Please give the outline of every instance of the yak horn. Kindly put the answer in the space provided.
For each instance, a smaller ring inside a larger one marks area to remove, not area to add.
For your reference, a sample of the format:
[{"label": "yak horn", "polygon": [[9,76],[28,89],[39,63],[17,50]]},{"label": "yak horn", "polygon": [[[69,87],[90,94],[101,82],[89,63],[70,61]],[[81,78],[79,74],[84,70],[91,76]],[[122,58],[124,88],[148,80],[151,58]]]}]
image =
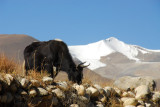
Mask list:
[{"label": "yak horn", "polygon": [[87,62],[82,62],[78,65],[80,66],[86,63]]},{"label": "yak horn", "polygon": [[87,65],[83,65],[87,62],[83,62],[78,65],[79,66],[83,68],[87,67],[91,64],[90,63]]}]

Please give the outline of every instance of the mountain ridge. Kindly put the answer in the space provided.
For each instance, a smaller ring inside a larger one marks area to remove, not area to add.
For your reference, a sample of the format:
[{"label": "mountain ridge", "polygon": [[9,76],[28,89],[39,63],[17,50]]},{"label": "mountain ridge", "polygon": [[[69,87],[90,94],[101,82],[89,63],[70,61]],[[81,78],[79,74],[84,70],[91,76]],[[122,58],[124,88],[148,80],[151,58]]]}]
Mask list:
[{"label": "mountain ridge", "polygon": [[137,45],[133,45],[127,44],[122,41],[121,41],[116,38],[112,37],[104,40],[101,40],[97,42],[85,45],[75,46],[69,46],[70,51],[73,57],[75,57],[81,61],[83,62],[85,61],[89,63],[90,63],[89,69],[90,69],[103,77],[105,77],[114,80],[117,78],[125,76],[136,76],[140,77],[147,76],[151,77],[157,80],[158,79],[160,79],[160,50],[155,50],[147,49]]},{"label": "mountain ridge", "polygon": [[[97,69],[97,68],[106,66],[106,64],[104,64],[99,61],[101,58],[101,57],[109,55],[113,53],[118,52],[128,57],[128,59],[133,60],[137,62],[141,61],[142,60],[138,58],[138,54],[144,54],[142,55],[148,54],[152,52],[160,52],[160,50],[153,50],[147,49],[137,45],[130,45],[123,42],[114,37],[110,37],[110,38],[103,40],[97,41],[99,42],[92,43],[85,45],[69,46],[70,52],[72,53],[73,57],[77,57],[79,60],[83,61],[87,61],[92,64],[90,67],[91,70]],[[94,61],[91,60],[95,59],[94,60]],[[96,62],[95,64],[93,63]]]}]

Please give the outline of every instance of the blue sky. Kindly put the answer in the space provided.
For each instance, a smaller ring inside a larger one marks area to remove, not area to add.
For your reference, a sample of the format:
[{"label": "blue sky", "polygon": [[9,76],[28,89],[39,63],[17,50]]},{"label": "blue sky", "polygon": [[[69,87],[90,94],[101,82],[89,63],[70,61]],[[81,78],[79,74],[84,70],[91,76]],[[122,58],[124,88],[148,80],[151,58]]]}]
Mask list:
[{"label": "blue sky", "polygon": [[86,44],[104,39],[111,37],[115,37],[124,42],[130,44],[140,45],[140,46],[151,49],[160,49],[160,0],[0,0],[0,34],[26,34],[32,36],[37,39],[42,41],[51,40],[49,39],[59,38],[66,42],[69,45],[75,45]]}]

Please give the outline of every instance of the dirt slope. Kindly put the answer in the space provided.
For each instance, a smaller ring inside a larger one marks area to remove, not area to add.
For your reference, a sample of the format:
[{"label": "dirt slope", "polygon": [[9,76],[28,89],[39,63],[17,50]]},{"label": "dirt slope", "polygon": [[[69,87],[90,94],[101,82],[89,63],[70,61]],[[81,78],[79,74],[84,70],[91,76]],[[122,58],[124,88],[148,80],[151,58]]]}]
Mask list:
[{"label": "dirt slope", "polygon": [[13,58],[17,61],[20,61],[20,63],[23,59],[23,52],[24,48],[32,42],[34,41],[38,41],[37,40],[27,35],[19,34],[9,34],[11,35],[5,34],[0,34],[0,53],[4,53],[6,55],[11,58]]}]

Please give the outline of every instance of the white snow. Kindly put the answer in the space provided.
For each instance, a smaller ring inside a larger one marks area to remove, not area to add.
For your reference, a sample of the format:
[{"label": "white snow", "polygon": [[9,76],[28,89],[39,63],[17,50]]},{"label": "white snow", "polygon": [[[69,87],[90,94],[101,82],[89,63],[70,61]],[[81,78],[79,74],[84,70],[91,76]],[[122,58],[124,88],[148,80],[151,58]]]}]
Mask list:
[{"label": "white snow", "polygon": [[130,45],[126,44],[123,42],[113,37],[110,37],[110,38],[93,43],[86,45],[70,46],[69,47],[70,53],[71,51],[72,56],[77,58],[81,61],[83,62],[86,61],[91,64],[90,65],[88,68],[92,70],[97,69],[97,68],[106,66],[107,65],[101,62],[100,61],[100,60],[102,56],[106,56],[112,53],[117,52],[121,53],[126,56],[131,60],[134,60],[138,62],[141,61],[137,58],[136,57],[140,51],[143,54],[149,53],[149,51],[145,49],[134,45]]},{"label": "white snow", "polygon": [[95,43],[92,43],[87,45],[73,46],[69,46],[69,49],[72,55],[72,56],[77,58],[81,61],[83,62],[86,61],[91,64],[90,65],[88,68],[93,69],[91,70],[101,67],[106,66],[106,64],[103,64],[103,63],[99,61],[101,57],[101,56],[105,56],[110,54],[111,53],[115,51],[113,50],[105,44],[103,40]]},{"label": "white snow", "polygon": [[160,50],[156,50],[146,49],[147,51],[152,52],[160,52]]},{"label": "white snow", "polygon": [[134,47],[139,48],[139,52],[140,51],[144,54],[151,52],[160,52],[160,50],[154,50],[148,49],[135,45],[133,45]]}]

